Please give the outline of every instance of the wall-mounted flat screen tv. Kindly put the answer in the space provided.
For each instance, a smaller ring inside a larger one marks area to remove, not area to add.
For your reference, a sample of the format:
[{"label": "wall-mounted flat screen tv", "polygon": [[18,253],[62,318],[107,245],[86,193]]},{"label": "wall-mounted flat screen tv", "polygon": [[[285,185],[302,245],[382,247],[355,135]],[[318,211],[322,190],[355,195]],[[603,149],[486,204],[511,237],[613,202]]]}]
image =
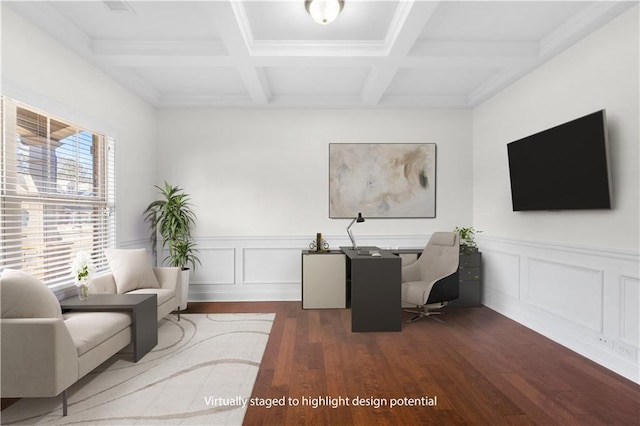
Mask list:
[{"label": "wall-mounted flat screen tv", "polygon": [[589,209],[611,209],[611,197],[608,158],[608,151],[605,110],[601,110],[507,144],[513,211],[540,210]]}]

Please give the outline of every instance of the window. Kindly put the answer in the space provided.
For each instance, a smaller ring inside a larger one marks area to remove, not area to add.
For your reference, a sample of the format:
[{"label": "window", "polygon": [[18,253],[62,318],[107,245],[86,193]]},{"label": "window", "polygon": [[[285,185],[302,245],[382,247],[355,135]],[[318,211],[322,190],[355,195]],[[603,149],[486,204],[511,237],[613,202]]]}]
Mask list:
[{"label": "window", "polygon": [[22,269],[41,279],[50,287],[74,281],[70,271],[71,263],[79,251],[89,252],[97,272],[107,267],[104,249],[115,246],[114,140],[102,135],[3,97],[0,101],[2,125],[0,152],[0,268]]}]

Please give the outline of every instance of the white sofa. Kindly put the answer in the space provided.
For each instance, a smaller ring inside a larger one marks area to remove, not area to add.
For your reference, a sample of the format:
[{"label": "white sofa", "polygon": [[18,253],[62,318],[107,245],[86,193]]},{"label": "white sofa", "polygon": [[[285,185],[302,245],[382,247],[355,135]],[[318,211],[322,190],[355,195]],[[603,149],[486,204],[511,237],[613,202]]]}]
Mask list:
[{"label": "white sofa", "polygon": [[2,398],[51,397],[63,394],[63,416],[67,412],[66,389],[96,367],[127,346],[132,340],[131,316],[122,312],[82,312],[62,314],[59,302],[53,293],[41,281],[25,272],[17,270],[4,269],[0,278],[1,308],[0,330],[1,338],[1,394]]},{"label": "white sofa", "polygon": [[[1,317],[0,321],[1,349],[1,394],[2,398],[51,397],[62,394],[64,416],[67,412],[66,389],[89,372],[129,345],[132,340],[131,316],[127,313],[114,311],[106,312],[73,312],[62,314],[58,299],[43,282],[23,271],[5,269],[0,277]],[[180,320],[179,308],[182,302],[180,268],[161,267],[150,268],[145,252],[138,250],[114,250],[110,264],[112,272],[93,277],[90,286],[90,293],[97,294],[132,293],[152,293],[157,295],[158,305],[158,321],[176,309]]]},{"label": "white sofa", "polygon": [[176,309],[180,320],[180,307],[182,303],[182,281],[180,268],[174,267],[151,267],[151,259],[145,249],[106,249],[104,252],[112,272],[93,277],[90,282],[90,294],[157,294],[158,312],[158,321]]}]

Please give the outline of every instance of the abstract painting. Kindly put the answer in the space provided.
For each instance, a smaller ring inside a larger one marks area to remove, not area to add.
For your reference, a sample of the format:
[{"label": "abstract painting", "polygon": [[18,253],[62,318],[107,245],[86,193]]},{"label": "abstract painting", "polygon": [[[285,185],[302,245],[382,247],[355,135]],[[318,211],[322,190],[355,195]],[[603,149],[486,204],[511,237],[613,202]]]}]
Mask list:
[{"label": "abstract painting", "polygon": [[435,217],[436,144],[432,143],[365,143],[361,144],[351,143],[335,143],[329,145],[329,218],[354,218],[360,211],[365,218],[430,218]]}]

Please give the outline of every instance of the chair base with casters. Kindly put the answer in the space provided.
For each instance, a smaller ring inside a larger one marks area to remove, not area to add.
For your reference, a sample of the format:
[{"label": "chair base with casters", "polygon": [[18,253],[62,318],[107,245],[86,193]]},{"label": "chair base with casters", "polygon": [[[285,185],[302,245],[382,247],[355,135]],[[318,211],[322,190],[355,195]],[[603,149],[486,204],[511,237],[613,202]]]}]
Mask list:
[{"label": "chair base with casters", "polygon": [[443,313],[441,309],[447,306],[449,301],[459,298],[459,271],[456,272],[437,281],[434,285],[425,304],[421,305],[417,305],[415,310],[406,309],[405,312],[412,313],[416,315],[406,322],[411,323],[423,318],[430,318],[445,325],[449,325],[445,321],[433,315],[439,315]]},{"label": "chair base with casters", "polygon": [[[419,320],[423,318],[429,318],[441,323],[449,326],[449,324],[434,315],[439,315],[443,313],[440,309],[444,308],[447,304],[447,302],[440,302],[442,303],[419,306],[417,306],[415,310],[405,309],[404,312],[411,313],[415,314],[415,316],[408,320],[407,323],[412,323]],[[432,309],[438,309],[436,310],[430,310]]]}]

